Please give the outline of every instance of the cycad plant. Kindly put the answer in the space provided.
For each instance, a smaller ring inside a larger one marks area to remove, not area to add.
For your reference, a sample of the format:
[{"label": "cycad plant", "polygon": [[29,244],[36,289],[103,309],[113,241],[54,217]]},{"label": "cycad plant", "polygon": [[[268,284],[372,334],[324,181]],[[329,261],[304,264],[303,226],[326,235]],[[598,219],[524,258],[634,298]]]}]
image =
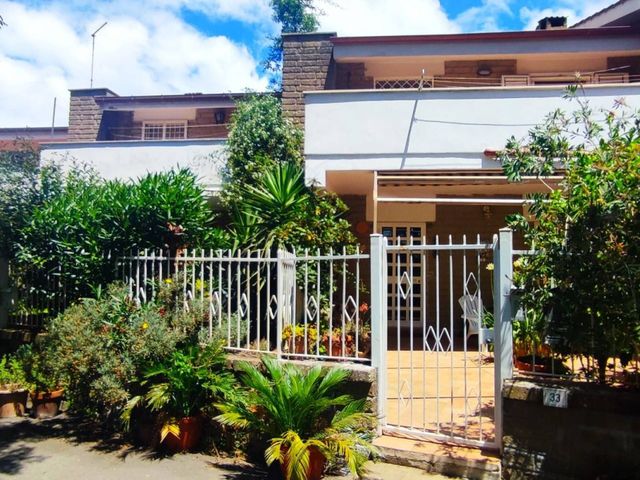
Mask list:
[{"label": "cycad plant", "polygon": [[343,459],[353,474],[363,474],[363,464],[371,456],[377,453],[368,440],[375,422],[374,416],[365,412],[366,400],[354,400],[351,396],[339,394],[338,390],[348,376],[348,371],[341,369],[332,369],[324,373],[319,365],[305,372],[295,365],[280,362],[272,357],[264,357],[262,361],[264,373],[248,363],[241,365],[243,383],[249,390],[245,397],[225,405],[216,405],[222,413],[215,418],[223,424],[251,431],[270,443],[265,452],[265,459],[268,465],[279,462],[286,480],[309,480],[313,477],[314,457],[320,456],[322,460]]},{"label": "cycad plant", "polygon": [[128,428],[133,410],[138,407],[145,407],[154,412],[160,413],[164,419],[160,437],[161,443],[169,433],[180,438],[179,420],[200,414],[203,408],[230,397],[233,393],[235,381],[233,375],[226,371],[226,357],[221,343],[217,342],[204,346],[190,345],[181,350],[176,350],[169,359],[154,366],[147,371],[141,384],[142,389],[147,391],[130,399],[121,417]]}]

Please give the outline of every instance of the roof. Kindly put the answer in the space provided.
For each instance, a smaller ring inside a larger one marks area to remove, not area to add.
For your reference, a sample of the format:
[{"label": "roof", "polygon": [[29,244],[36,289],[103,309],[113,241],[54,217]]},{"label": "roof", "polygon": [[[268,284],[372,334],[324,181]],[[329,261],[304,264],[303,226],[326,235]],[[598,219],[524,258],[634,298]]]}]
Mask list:
[{"label": "roof", "polygon": [[167,108],[174,108],[178,107],[191,108],[213,107],[226,108],[233,107],[236,101],[246,97],[248,93],[189,93],[185,94],[155,95],[125,96],[96,96],[94,100],[106,110],[119,110],[162,107]]},{"label": "roof", "polygon": [[336,36],[331,38],[332,44],[337,45],[389,44],[426,43],[478,42],[493,40],[508,42],[514,40],[528,39],[533,40],[585,38],[621,36],[637,33],[637,30],[627,26],[575,29],[570,28],[564,29],[495,32],[449,34],[419,35],[377,36],[343,37]]},{"label": "roof", "polygon": [[0,151],[18,150],[25,146],[36,148],[42,143],[63,141],[67,139],[68,127],[55,127],[52,132],[51,127],[30,127],[22,128],[0,128]]},{"label": "roof", "polygon": [[596,18],[628,2],[630,0],[620,0],[608,6],[585,18],[574,24],[571,28],[574,28],[580,25]]}]

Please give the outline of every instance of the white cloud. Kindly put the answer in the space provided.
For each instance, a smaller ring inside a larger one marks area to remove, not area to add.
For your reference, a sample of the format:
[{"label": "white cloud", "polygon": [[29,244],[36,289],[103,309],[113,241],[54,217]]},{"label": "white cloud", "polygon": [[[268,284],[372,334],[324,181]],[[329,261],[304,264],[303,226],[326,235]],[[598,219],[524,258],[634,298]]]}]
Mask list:
[{"label": "white cloud", "polygon": [[524,29],[531,30],[535,28],[539,20],[548,16],[566,16],[568,19],[568,25],[570,26],[612,4],[614,0],[584,0],[577,2],[570,0],[560,0],[556,8],[534,9],[524,7],[520,9],[519,15],[524,25]]},{"label": "white cloud", "polygon": [[341,36],[382,35],[398,35],[452,33],[460,31],[460,27],[449,19],[438,0],[404,0],[400,3],[396,0],[343,0],[319,5],[325,13],[320,19],[320,31],[335,31]]},{"label": "white cloud", "polygon": [[[224,36],[206,36],[179,18],[179,8],[186,2],[169,0],[130,2],[117,0],[99,5],[74,0],[64,3],[50,2],[42,6],[29,6],[13,1],[0,1],[0,10],[7,24],[0,32],[0,126],[42,126],[50,123],[53,98],[57,97],[58,106],[56,124],[63,125],[68,121],[68,88],[89,87],[91,52],[90,33],[106,19],[110,22],[96,37],[94,86],[107,87],[122,95],[241,91],[246,88],[261,90],[267,87],[267,81],[256,69],[259,60],[253,57],[246,46],[235,42]],[[248,22],[263,22],[264,28],[272,28],[264,17],[266,0],[204,0],[189,3],[189,8],[195,9],[207,3],[206,15],[232,18]]]},{"label": "white cloud", "polygon": [[499,22],[499,17],[504,15],[513,16],[510,6],[511,0],[482,0],[481,4],[476,7],[472,7],[463,12],[455,18],[456,23],[461,26],[462,30],[466,32],[479,31],[495,31],[500,29]]}]

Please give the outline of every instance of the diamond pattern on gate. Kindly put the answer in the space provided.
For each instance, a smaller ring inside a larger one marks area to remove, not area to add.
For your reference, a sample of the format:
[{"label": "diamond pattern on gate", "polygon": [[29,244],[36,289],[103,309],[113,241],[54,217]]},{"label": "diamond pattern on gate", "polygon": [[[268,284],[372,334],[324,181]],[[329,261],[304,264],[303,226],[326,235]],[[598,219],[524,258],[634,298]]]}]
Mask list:
[{"label": "diamond pattern on gate", "polygon": [[412,290],[412,280],[407,271],[402,274],[400,281],[398,283],[398,290],[402,299],[406,300],[408,296]]},{"label": "diamond pattern on gate", "polygon": [[400,404],[404,407],[406,407],[409,405],[412,393],[411,387],[405,378],[401,383],[400,388],[398,392],[398,396]]},{"label": "diamond pattern on gate", "polygon": [[241,299],[240,303],[238,307],[238,312],[240,316],[240,318],[246,318],[248,314],[249,310],[249,301],[247,296],[244,292],[241,297]]},{"label": "diamond pattern on gate", "polygon": [[[453,341],[452,343],[452,338],[449,332],[446,328],[440,330],[439,335],[433,327],[434,326],[429,326],[426,334],[424,340],[425,344],[425,348],[430,352],[439,352],[452,351]],[[443,348],[443,339],[447,340],[448,344],[447,349]]]},{"label": "diamond pattern on gate", "polygon": [[308,319],[315,319],[317,314],[318,314],[318,304],[314,296],[312,295],[308,298],[307,302],[305,310],[306,310],[306,314]]},{"label": "diamond pattern on gate", "polygon": [[211,297],[209,304],[210,311],[213,319],[218,319],[218,312],[222,310],[222,306],[220,298],[218,292],[214,292]]},{"label": "diamond pattern on gate", "polygon": [[358,308],[354,298],[350,295],[347,299],[344,306],[344,313],[347,320],[352,322],[355,321],[356,315]]},{"label": "diamond pattern on gate", "polygon": [[268,314],[270,319],[272,320],[276,319],[278,310],[278,301],[276,295],[272,295],[270,299],[268,310]]}]

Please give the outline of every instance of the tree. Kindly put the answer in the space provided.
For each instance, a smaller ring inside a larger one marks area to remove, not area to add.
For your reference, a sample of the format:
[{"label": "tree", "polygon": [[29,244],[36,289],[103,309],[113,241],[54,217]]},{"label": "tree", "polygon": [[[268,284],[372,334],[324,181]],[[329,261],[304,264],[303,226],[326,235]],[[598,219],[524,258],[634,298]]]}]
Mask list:
[{"label": "tree", "polygon": [[227,145],[227,161],[222,174],[224,182],[222,197],[226,205],[231,209],[242,200],[245,185],[255,185],[266,172],[281,163],[291,163],[302,166],[303,132],[283,116],[280,99],[271,95],[252,94],[236,103],[236,109],[231,118],[231,125]]},{"label": "tree", "polygon": [[302,154],[302,131],[283,116],[279,99],[270,95],[252,95],[237,104],[237,108],[232,117],[227,147],[228,160],[223,175],[223,201],[230,214],[232,236],[237,246],[259,248],[278,246],[290,248],[336,248],[356,243],[348,223],[343,217],[347,209],[339,197],[304,184],[304,162]]},{"label": "tree", "polygon": [[[316,31],[319,25],[317,17],[318,11],[314,4],[314,0],[270,0],[270,5],[273,12],[273,20],[281,25],[281,34],[288,33],[304,33]],[[283,42],[282,35],[271,38],[271,45],[264,63],[265,69],[275,74],[271,81],[273,86],[279,86],[279,73],[282,64],[283,48]]]},{"label": "tree", "polygon": [[[623,362],[640,349],[640,123],[638,115],[631,115],[621,102],[610,111],[593,112],[586,101],[577,95],[577,86],[568,89],[568,97],[578,103],[578,109],[571,116],[556,110],[545,123],[531,131],[526,141],[511,139],[501,157],[504,169],[510,180],[518,181],[524,175],[537,175],[543,180],[561,165],[565,170],[565,177],[559,189],[535,196],[531,211],[536,222],[530,223],[520,214],[509,219],[511,225],[523,232],[528,243],[537,253],[524,261],[519,269],[517,281],[524,287],[523,303],[540,311],[553,312],[552,320],[546,327],[546,335],[561,339],[560,350],[566,353],[588,355],[597,360],[597,378],[604,383],[608,358],[619,357]],[[602,113],[604,120],[597,119]]]}]

